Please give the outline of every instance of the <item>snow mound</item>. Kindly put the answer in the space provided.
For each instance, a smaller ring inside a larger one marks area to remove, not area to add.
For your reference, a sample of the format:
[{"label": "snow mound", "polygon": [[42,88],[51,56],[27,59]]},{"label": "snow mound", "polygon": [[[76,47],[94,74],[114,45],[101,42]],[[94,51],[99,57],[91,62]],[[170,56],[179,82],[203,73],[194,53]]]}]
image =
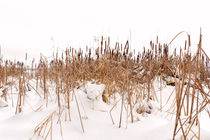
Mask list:
[{"label": "snow mound", "polygon": [[89,83],[86,84],[85,89],[87,94],[87,98],[94,101],[94,100],[98,100],[102,95],[105,88],[105,85],[101,84],[94,84],[89,82]]},{"label": "snow mound", "polygon": [[103,102],[102,97],[103,91],[104,93],[105,85],[101,84],[98,84],[89,82],[85,85],[84,89],[84,93],[85,92],[87,96],[86,97],[87,101],[89,105],[88,105],[91,109],[96,110],[105,110],[103,111],[107,110],[107,105]]},{"label": "snow mound", "polygon": [[8,103],[2,99],[0,97],[0,108],[3,107],[7,107],[8,105]]},{"label": "snow mound", "polygon": [[143,113],[151,114],[153,112],[158,110],[158,107],[157,102],[153,101],[152,100],[148,101],[145,99],[146,100],[142,100],[142,102],[140,102],[135,105],[135,109],[138,114],[145,114]]}]

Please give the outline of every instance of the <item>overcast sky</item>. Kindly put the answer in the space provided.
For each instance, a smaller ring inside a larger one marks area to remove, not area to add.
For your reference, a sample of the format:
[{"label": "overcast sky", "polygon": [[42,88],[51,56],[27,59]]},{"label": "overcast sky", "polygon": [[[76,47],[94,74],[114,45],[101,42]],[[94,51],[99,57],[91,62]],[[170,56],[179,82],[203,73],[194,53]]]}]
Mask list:
[{"label": "overcast sky", "polygon": [[[202,28],[203,38],[203,47],[207,54],[210,55],[210,23],[209,16],[210,10],[208,1],[198,0],[131,0],[105,0],[103,1],[97,0],[32,0],[0,0],[0,44],[4,58],[18,59],[24,57],[26,52],[31,57],[39,58],[40,52],[48,56],[58,47],[62,49],[71,46],[77,48],[81,47],[85,49],[85,45],[92,46],[97,45],[93,38],[103,36],[110,36],[112,42],[118,41],[125,43],[127,39],[131,38],[131,42],[132,48],[139,50],[144,46],[148,46],[150,40],[155,40],[157,35],[158,35],[162,43],[167,43],[180,31],[184,30],[190,33],[192,37],[192,44],[194,47],[197,45],[199,37],[200,27]],[[186,39],[186,35],[183,34],[175,43],[184,44],[184,40]]]}]

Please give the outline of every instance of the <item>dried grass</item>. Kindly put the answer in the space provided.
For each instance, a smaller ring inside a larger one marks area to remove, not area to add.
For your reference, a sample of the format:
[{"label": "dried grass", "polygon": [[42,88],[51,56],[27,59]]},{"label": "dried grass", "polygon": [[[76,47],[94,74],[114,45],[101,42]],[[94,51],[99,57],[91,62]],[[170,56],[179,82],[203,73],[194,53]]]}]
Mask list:
[{"label": "dried grass", "polygon": [[[46,101],[46,106],[48,106],[48,101],[50,94],[48,90],[49,83],[57,85],[55,93],[57,97],[57,105],[59,109],[59,115],[61,116],[64,111],[68,117],[68,120],[71,121],[71,102],[74,98],[76,102],[82,130],[84,133],[84,128],[76,93],[74,93],[74,89],[85,85],[89,81],[94,81],[105,85],[105,89],[102,95],[103,101],[109,104],[111,99],[114,99],[116,103],[109,112],[113,125],[115,121],[111,113],[113,109],[117,104],[121,103],[121,112],[119,115],[119,127],[121,127],[124,105],[127,112],[127,123],[129,118],[133,123],[134,121],[133,114],[135,105],[140,102],[146,99],[148,103],[151,100],[157,100],[153,84],[154,80],[158,78],[160,81],[160,91],[163,89],[162,84],[165,80],[167,85],[174,86],[174,90],[168,98],[167,103],[170,99],[172,94],[176,93],[176,97],[167,112],[171,113],[176,111],[176,118],[173,139],[175,139],[178,132],[181,130],[184,139],[187,139],[190,132],[194,134],[192,135],[200,140],[200,129],[198,135],[191,130],[192,126],[196,124],[200,127],[198,114],[205,109],[206,105],[209,104],[209,93],[206,93],[203,89],[204,85],[209,87],[210,74],[209,67],[209,58],[201,47],[202,35],[200,35],[200,40],[198,46],[197,53],[193,57],[190,51],[191,44],[190,35],[186,32],[182,31],[174,37],[169,44],[160,44],[158,41],[158,36],[156,43],[150,41],[150,49],[146,50],[145,47],[143,52],[135,54],[135,49],[132,53],[130,49],[129,43],[127,40],[124,46],[117,42],[114,48],[111,48],[110,43],[110,38],[107,39],[101,38],[100,46],[94,50],[87,47],[86,52],[81,49],[68,48],[59,56],[57,51],[51,60],[42,56],[41,57],[39,63],[35,64],[35,60],[32,61],[31,68],[27,68],[23,62],[13,62],[9,60],[4,61],[0,58],[0,87],[2,88],[8,85],[12,87],[13,83],[8,83],[8,77],[12,77],[18,79],[19,83],[19,90],[16,113],[24,111],[21,108],[24,104],[24,98],[26,94],[26,89],[30,87],[42,98]],[[187,33],[188,40],[185,43],[185,49],[180,49],[180,53],[178,56],[175,49],[173,54],[169,54],[170,46],[175,39],[182,33]],[[52,132],[51,127],[46,134],[44,128],[46,129],[50,121],[52,126],[52,118],[55,113],[52,113],[46,120],[36,127],[35,132],[37,134],[46,137],[51,133],[52,138]],[[165,105],[162,102],[162,94],[160,94],[160,110],[162,111]],[[28,82],[32,79],[36,79],[36,87],[34,87]],[[184,122],[182,118],[182,112],[188,117]],[[120,94],[121,98],[120,100],[116,100],[116,93]],[[38,88],[44,89],[42,93],[38,92]],[[167,77],[173,78],[173,81],[168,81]],[[4,96],[6,101],[6,92],[1,96]],[[190,89],[194,89],[191,93]],[[68,108],[63,108],[64,105]]]}]

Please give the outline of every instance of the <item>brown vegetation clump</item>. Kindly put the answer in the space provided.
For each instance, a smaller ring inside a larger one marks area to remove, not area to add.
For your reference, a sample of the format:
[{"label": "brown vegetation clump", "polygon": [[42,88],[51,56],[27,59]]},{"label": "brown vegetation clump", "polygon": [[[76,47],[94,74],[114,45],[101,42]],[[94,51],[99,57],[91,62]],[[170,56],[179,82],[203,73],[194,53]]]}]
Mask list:
[{"label": "brown vegetation clump", "polygon": [[[184,49],[179,50],[179,56],[177,53],[178,50],[173,50],[173,54],[169,53],[171,41],[169,44],[160,44],[157,39],[155,43],[151,41],[150,44],[150,49],[147,50],[144,48],[143,52],[135,54],[135,51],[131,51],[128,40],[123,47],[123,45],[117,42],[113,49],[110,45],[110,38],[107,39],[101,38],[100,46],[94,50],[87,47],[85,52],[81,49],[68,48],[59,56],[58,52],[54,54],[52,59],[48,59],[43,56],[41,56],[39,63],[35,64],[33,59],[30,69],[22,62],[13,62],[9,60],[4,61],[0,58],[0,88],[4,88],[4,92],[1,96],[6,100],[6,85],[11,86],[16,82],[8,82],[8,78],[10,77],[19,82],[17,108],[16,113],[21,112],[24,104],[24,99],[27,89],[34,90],[42,98],[46,101],[46,107],[48,104],[48,100],[51,94],[48,89],[50,84],[54,84],[56,88],[55,94],[60,115],[64,112],[68,115],[68,120],[71,120],[71,116],[70,112],[71,106],[71,100],[74,98],[76,102],[82,128],[84,130],[79,107],[77,100],[77,95],[74,91],[74,89],[84,85],[89,81],[93,81],[97,83],[104,84],[105,88],[103,93],[102,98],[105,103],[109,104],[111,99],[116,99],[116,93],[118,93],[121,97],[120,101],[116,101],[116,103],[121,103],[121,109],[119,127],[121,127],[123,108],[126,106],[128,116],[126,117],[131,119],[132,123],[134,119],[133,116],[134,106],[145,99],[148,102],[157,98],[155,94],[153,83],[156,78],[160,79],[160,81],[165,81],[167,85],[174,86],[176,94],[176,103],[175,105],[177,109],[176,116],[176,121],[174,131],[173,139],[175,139],[177,133],[181,130],[185,139],[186,139],[191,130],[193,124],[199,125],[198,114],[205,109],[206,105],[210,103],[209,98],[210,95],[203,90],[203,86],[209,87],[210,74],[209,67],[209,58],[201,47],[202,37],[201,35],[196,54],[192,55],[190,51],[191,44],[189,34]],[[53,113],[42,125],[36,128],[36,133],[41,133],[43,129],[40,129],[50,121],[52,122]],[[152,113],[143,107],[137,109],[136,112],[140,114],[144,112],[149,113]],[[31,86],[29,82],[30,79],[35,79],[36,83],[36,87]],[[183,110],[185,116],[189,116],[184,122],[181,115]],[[38,92],[38,88],[44,89],[42,93]],[[114,123],[111,113],[113,107],[110,111],[110,115],[113,123]],[[193,88],[192,93],[190,92],[189,88]],[[195,138],[200,136],[194,135]],[[196,106],[192,104],[196,102]],[[160,100],[161,107],[162,109],[162,104]],[[66,108],[61,107],[66,106]]]}]

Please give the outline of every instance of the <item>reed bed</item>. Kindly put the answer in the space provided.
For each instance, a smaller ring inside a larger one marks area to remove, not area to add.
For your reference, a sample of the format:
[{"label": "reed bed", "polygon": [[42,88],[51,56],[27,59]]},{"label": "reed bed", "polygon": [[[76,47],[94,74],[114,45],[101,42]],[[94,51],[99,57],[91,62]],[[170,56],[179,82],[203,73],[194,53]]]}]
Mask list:
[{"label": "reed bed", "polygon": [[[5,93],[1,95],[6,101],[7,93],[6,87],[11,86],[16,82],[7,81],[9,77],[19,82],[19,90],[16,113],[22,112],[22,106],[24,106],[24,99],[27,90],[34,90],[40,98],[44,99],[46,103],[46,107],[48,106],[49,98],[52,94],[56,95],[57,104],[60,116],[64,113],[68,115],[65,120],[71,121],[71,103],[73,99],[76,102],[82,129],[85,132],[80,112],[80,108],[77,99],[77,93],[74,92],[74,89],[85,85],[89,81],[93,81],[96,83],[104,84],[105,88],[102,97],[103,101],[108,104],[114,99],[115,103],[109,113],[113,124],[115,122],[111,113],[116,104],[121,104],[121,112],[119,115],[119,127],[122,127],[123,110],[127,111],[126,119],[134,123],[133,112],[150,114],[151,110],[146,110],[143,106],[139,106],[136,111],[134,107],[144,100],[148,102],[158,100],[153,85],[155,79],[159,79],[160,83],[164,82],[170,86],[174,86],[174,92],[171,94],[176,94],[174,105],[171,105],[171,113],[176,108],[176,116],[173,139],[175,139],[180,130],[184,139],[191,138],[195,138],[200,139],[200,125],[198,116],[206,107],[210,102],[209,97],[209,93],[204,90],[204,86],[209,89],[210,72],[209,65],[209,59],[202,47],[202,36],[200,33],[200,40],[197,47],[197,53],[192,54],[190,50],[191,44],[190,35],[188,35],[183,49],[177,50],[170,50],[171,41],[169,44],[161,44],[158,40],[158,36],[155,42],[150,41],[150,49],[145,49],[141,52],[131,51],[128,40],[124,45],[117,42],[114,47],[110,46],[110,38],[106,39],[101,36],[100,45],[97,49],[87,48],[84,50],[80,49],[68,48],[60,54],[55,51],[51,59],[41,56],[39,61],[36,65],[33,60],[29,68],[22,62],[13,62],[9,60],[4,61],[0,58],[0,87],[5,89]],[[53,113],[36,128],[35,133],[41,134],[43,128],[50,124],[55,113]],[[56,84],[55,93],[50,93],[49,88],[50,84]],[[36,87],[31,86],[29,81],[34,78],[36,82]],[[160,95],[160,111],[164,107],[162,103],[161,94]],[[49,133],[52,133],[52,129],[49,129],[47,133],[42,136],[47,137]],[[117,100],[116,93],[120,95],[120,100]],[[196,127],[198,129],[197,133],[192,130]],[[38,91],[38,87],[42,89],[42,92]],[[152,105],[148,107],[152,110]],[[181,32],[173,40],[178,36]]]}]

